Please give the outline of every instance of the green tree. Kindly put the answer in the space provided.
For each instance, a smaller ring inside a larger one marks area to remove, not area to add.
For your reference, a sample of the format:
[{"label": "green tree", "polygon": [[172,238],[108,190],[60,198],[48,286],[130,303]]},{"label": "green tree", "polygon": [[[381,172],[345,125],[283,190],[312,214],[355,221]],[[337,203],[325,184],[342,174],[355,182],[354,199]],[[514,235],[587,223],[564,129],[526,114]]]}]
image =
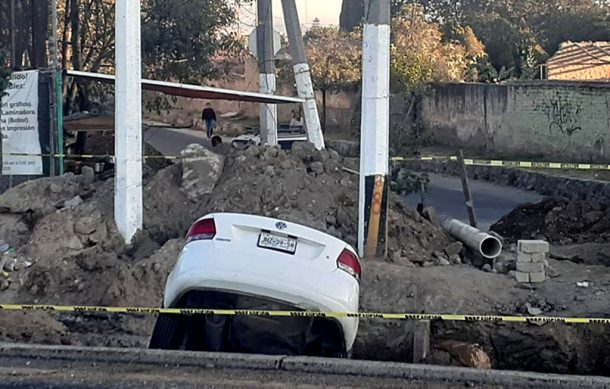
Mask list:
[{"label": "green tree", "polygon": [[4,96],[5,92],[9,85],[9,83],[11,72],[6,59],[4,53],[0,51],[0,97]]},{"label": "green tree", "polygon": [[[173,1],[167,0],[142,0],[142,48],[143,76],[147,78],[185,82],[199,83],[215,74],[219,69],[214,66],[213,56],[220,51],[238,51],[243,47],[237,36],[228,29],[236,22],[234,3],[228,1],[206,0]],[[115,19],[115,0],[60,0],[58,14],[61,21],[58,34],[61,38],[61,62],[63,68],[106,73],[112,73],[114,69]],[[88,109],[88,94],[97,92],[89,86],[78,85],[76,81],[72,84],[68,84],[65,91],[69,103],[77,98],[81,109]]]},{"label": "green tree", "polygon": [[327,107],[327,93],[346,88],[357,86],[361,82],[362,38],[359,29],[348,34],[334,27],[316,27],[309,30],[305,37],[307,51],[314,87],[322,92],[323,120],[323,126],[326,127]]},{"label": "green tree", "polygon": [[211,57],[220,50],[232,49],[235,41],[235,36],[228,33],[227,28],[236,22],[235,10],[227,1],[209,0],[172,1],[164,0],[145,0],[142,5],[142,48],[144,67],[144,72],[147,77],[163,80],[173,79],[183,82],[200,82],[213,74],[213,64]]},{"label": "green tree", "polygon": [[[392,25],[391,68],[392,89],[396,92],[421,92],[427,83],[442,81],[463,81],[470,61],[466,47],[457,41],[445,42],[439,24],[427,21],[422,7],[418,5],[407,5],[400,14],[392,20]],[[478,47],[471,47],[477,56],[485,52],[479,41]]]},{"label": "green tree", "polygon": [[[610,41],[610,3],[606,0],[506,0],[502,1],[480,0],[393,0],[393,13],[400,13],[403,5],[415,2],[424,6],[427,20],[439,23],[445,27],[452,25],[469,26],[485,46],[492,66],[497,69],[512,69],[516,77],[532,77],[535,72],[531,70],[555,53],[560,43],[567,40],[576,41]],[[362,0],[343,0],[342,29],[349,30],[362,21],[363,10]]]}]

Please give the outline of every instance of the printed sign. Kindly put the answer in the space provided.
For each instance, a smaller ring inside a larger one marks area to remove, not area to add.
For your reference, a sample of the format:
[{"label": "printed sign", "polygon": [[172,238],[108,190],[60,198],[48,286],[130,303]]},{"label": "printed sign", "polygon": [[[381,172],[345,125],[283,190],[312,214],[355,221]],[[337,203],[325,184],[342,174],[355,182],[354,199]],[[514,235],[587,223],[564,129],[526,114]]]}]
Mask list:
[{"label": "printed sign", "polygon": [[[0,132],[2,136],[2,160],[3,166],[2,175],[43,175],[42,157],[38,155],[42,152],[39,138],[38,115],[38,71],[25,71],[23,72],[16,72],[11,75],[10,85],[1,101],[0,124]],[[17,156],[12,154],[34,154],[26,156]]]}]

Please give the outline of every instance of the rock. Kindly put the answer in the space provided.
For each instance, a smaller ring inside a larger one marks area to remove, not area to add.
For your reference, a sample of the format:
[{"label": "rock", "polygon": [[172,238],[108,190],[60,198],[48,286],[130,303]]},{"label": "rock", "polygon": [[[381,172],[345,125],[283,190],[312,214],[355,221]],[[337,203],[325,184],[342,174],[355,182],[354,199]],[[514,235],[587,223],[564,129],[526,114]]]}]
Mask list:
[{"label": "rock", "polygon": [[601,211],[592,211],[585,214],[584,215],[584,220],[589,224],[593,224],[600,220],[601,218],[605,216],[605,212]]},{"label": "rock", "polygon": [[273,176],[275,174],[275,170],[273,166],[267,166],[265,169],[265,170],[264,174],[268,176]]},{"label": "rock", "polygon": [[280,151],[278,147],[274,146],[270,147],[268,147],[264,150],[263,154],[263,158],[266,160],[274,159],[278,157]]},{"label": "rock", "polygon": [[493,270],[500,274],[508,274],[512,270],[516,270],[516,259],[514,254],[505,253],[501,253],[500,255],[493,259]]},{"label": "rock", "polygon": [[316,150],[314,145],[309,142],[295,142],[292,147],[291,153],[303,161],[310,161],[312,158]]},{"label": "rock", "polygon": [[423,265],[427,260],[427,258],[422,256],[412,256],[414,257],[410,258],[410,261],[414,263],[418,263]]},{"label": "rock", "polygon": [[461,242],[457,241],[452,243],[444,249],[445,254],[449,257],[459,254],[462,250],[463,249],[463,245]]},{"label": "rock", "polygon": [[460,264],[462,263],[461,258],[460,256],[456,254],[457,255],[452,255],[449,259],[450,262],[454,264]]},{"label": "rock", "polygon": [[245,150],[244,154],[247,156],[254,157],[260,155],[261,151],[260,147],[256,145],[251,145]]},{"label": "rock", "polygon": [[49,191],[52,193],[57,194],[62,192],[62,187],[58,184],[54,182],[52,182],[49,186]]},{"label": "rock", "polygon": [[4,291],[8,289],[10,287],[10,283],[7,279],[3,278],[0,278],[0,291]]},{"label": "rock", "polygon": [[160,263],[156,262],[154,263],[153,264],[153,270],[155,273],[159,273],[161,269],[161,267]]},{"label": "rock", "polygon": [[424,263],[423,261],[422,267],[428,268],[426,267],[431,267],[435,264],[433,262],[429,261],[425,261]]},{"label": "rock", "polygon": [[294,168],[295,166],[294,162],[291,160],[287,160],[289,159],[282,161],[280,164],[280,168],[284,170],[290,170]]},{"label": "rock", "polygon": [[7,260],[4,264],[4,268],[0,270],[3,270],[10,273],[11,272],[15,271],[16,264],[16,260],[13,258],[9,260]]},{"label": "rock", "polygon": [[[436,212],[435,208],[431,207],[425,207],[422,212],[422,216],[432,223],[437,226],[441,226],[438,220],[437,212]],[[461,242],[456,242],[459,243]]]},{"label": "rock", "polygon": [[224,165],[224,157],[214,153],[199,144],[191,144],[181,152],[181,156],[184,158],[182,162],[182,183],[181,188],[190,200],[195,201],[201,200],[202,195],[211,194],[222,172]]},{"label": "rock", "polygon": [[64,176],[43,178],[25,182],[7,190],[0,195],[0,209],[8,213],[19,214],[31,212],[39,216],[44,216],[54,212],[67,201],[73,198],[80,193],[81,189],[80,185],[71,178],[71,176],[65,175]]},{"label": "rock", "polygon": [[12,247],[21,247],[26,243],[29,237],[30,233],[29,229],[22,216],[21,215],[5,214],[0,214],[0,237]]},{"label": "rock", "polygon": [[491,369],[491,361],[489,357],[478,344],[470,344],[465,342],[455,341],[446,341],[439,344],[439,348],[443,349],[451,354],[451,356],[461,363],[465,367],[481,369]]},{"label": "rock", "polygon": [[483,265],[482,270],[486,272],[491,272],[493,271],[491,265],[490,265],[487,263]]},{"label": "rock", "polygon": [[324,166],[322,162],[314,162],[310,165],[310,169],[312,173],[318,174],[322,174],[324,171]]},{"label": "rock", "polygon": [[347,226],[351,225],[351,220],[349,215],[346,210],[342,207],[337,208],[336,218],[337,224],[339,227],[343,226]]},{"label": "rock", "polygon": [[326,140],[327,147],[334,150],[339,154],[344,157],[353,157],[355,158],[359,156],[360,150],[360,146],[358,142],[349,141],[341,140]]},{"label": "rock", "polygon": [[64,207],[70,210],[74,210],[75,209],[83,202],[82,198],[78,195],[73,198],[69,200],[64,203]]},{"label": "rock", "polygon": [[537,316],[543,313],[543,311],[539,308],[533,307],[530,303],[526,303],[525,307],[527,312],[531,315],[533,316]]},{"label": "rock", "polygon": [[561,273],[553,267],[547,264],[545,265],[545,269],[546,275],[547,275],[551,278],[555,278],[561,276]]},{"label": "rock", "polygon": [[438,264],[442,266],[449,266],[451,264],[450,261],[444,258],[442,258],[438,260]]},{"label": "rock", "polygon": [[442,252],[438,251],[435,251],[432,253],[433,257],[434,257],[438,259],[445,258],[445,256]]},{"label": "rock", "polygon": [[91,217],[82,217],[75,222],[74,229],[75,232],[84,235],[89,235],[96,231],[99,221]]},{"label": "rock", "polygon": [[82,185],[90,185],[94,182],[95,178],[95,173],[94,169],[88,166],[83,166],[81,169],[81,174],[78,178]]}]

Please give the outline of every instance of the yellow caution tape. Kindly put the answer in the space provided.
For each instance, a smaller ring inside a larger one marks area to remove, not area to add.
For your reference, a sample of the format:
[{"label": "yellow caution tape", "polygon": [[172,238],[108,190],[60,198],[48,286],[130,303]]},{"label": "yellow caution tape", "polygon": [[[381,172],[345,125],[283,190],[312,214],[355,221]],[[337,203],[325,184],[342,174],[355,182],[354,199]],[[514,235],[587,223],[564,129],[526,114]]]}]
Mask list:
[{"label": "yellow caution tape", "polygon": [[[114,155],[104,154],[56,154],[44,153],[40,154],[26,153],[4,153],[4,156],[38,157],[50,157],[54,158],[75,159],[100,159],[109,158],[114,161],[115,157]],[[173,160],[180,160],[191,161],[202,160],[202,157],[189,157],[187,158],[180,156],[147,155],[149,156],[142,156],[143,159],[150,159]]]},{"label": "yellow caution tape", "polygon": [[0,311],[45,311],[58,312],[91,313],[150,314],[206,315],[239,316],[299,317],[348,318],[394,320],[436,320],[474,322],[501,322],[524,323],[554,323],[577,324],[610,324],[610,318],[577,318],[542,316],[525,317],[521,316],[477,315],[397,313],[351,312],[288,311],[248,310],[189,308],[162,308],[128,307],[78,306],[38,305],[4,304],[0,304]]},{"label": "yellow caution tape", "polygon": [[[521,168],[554,169],[583,170],[610,170],[610,164],[595,164],[583,163],[561,162],[549,162],[527,161],[499,160],[473,159],[464,159],[465,165],[476,166],[504,167]],[[457,161],[457,157],[453,156],[423,156],[421,157],[393,157],[389,160],[398,162],[403,161],[420,161],[424,162],[437,161]]]},{"label": "yellow caution tape", "polygon": [[[610,170],[610,164],[597,164],[566,162],[521,161],[507,160],[497,160],[475,159],[464,159],[465,165],[472,166],[482,166],[499,167],[522,168],[549,169],[584,170]],[[70,159],[95,159],[110,158],[114,160],[115,156],[106,154],[52,154],[48,153],[44,154],[20,153],[5,153],[4,156],[41,157],[48,157]],[[391,157],[390,161],[398,162],[405,161],[419,161],[423,162],[440,161],[457,161],[457,157],[453,156],[422,156],[420,157]],[[189,157],[187,158],[180,156],[148,155],[141,158],[145,159],[174,160],[194,161],[201,160],[201,157]]]}]

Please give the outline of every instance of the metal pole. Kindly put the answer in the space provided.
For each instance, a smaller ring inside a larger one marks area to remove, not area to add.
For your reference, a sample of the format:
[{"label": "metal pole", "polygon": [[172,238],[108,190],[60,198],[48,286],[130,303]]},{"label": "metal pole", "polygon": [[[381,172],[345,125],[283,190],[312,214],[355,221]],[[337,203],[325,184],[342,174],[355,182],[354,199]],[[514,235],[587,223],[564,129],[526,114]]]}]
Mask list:
[{"label": "metal pole", "polygon": [[460,171],[461,180],[465,201],[466,206],[470,224],[472,227],[477,228],[476,217],[475,213],[474,206],[469,186],[466,168],[464,161],[463,151],[459,150],[457,157]]},{"label": "metal pole", "polygon": [[15,6],[15,0],[11,0],[10,7],[11,26],[10,30],[11,44],[11,69],[17,69],[16,62],[17,64],[16,57],[16,29]]},{"label": "metal pole", "polygon": [[62,139],[58,139],[58,127],[57,129],[58,121],[58,107],[56,95],[57,93],[56,75],[58,68],[57,45],[57,0],[50,0],[51,13],[51,28],[49,40],[49,50],[51,58],[51,72],[49,78],[50,86],[49,91],[50,113],[50,136],[49,140],[50,146],[50,152],[52,155],[49,160],[50,164],[50,175],[53,176],[57,174],[56,163],[56,157],[54,156],[57,152],[59,142],[63,141]]},{"label": "metal pole", "polygon": [[282,0],[283,9],[285,22],[293,64],[293,68],[297,88],[298,96],[304,100],[303,105],[303,112],[309,140],[318,149],[324,149],[324,139],[321,126],[309,67],[306,55],[298,13],[295,0]]},{"label": "metal pole", "polygon": [[142,228],[143,219],[142,196],[142,123],[141,100],[141,58],[140,1],[126,0],[116,0],[116,37],[115,62],[116,72],[115,97],[115,219],[118,230],[126,242],[130,242],[138,230]]},{"label": "metal pole", "polygon": [[[271,0],[258,0],[257,15],[258,15],[257,36],[257,52],[259,71],[259,88],[261,93],[270,94],[275,94],[276,90],[276,82],[274,60],[273,35],[273,26],[272,5]],[[261,142],[265,145],[277,145],[277,106],[273,104],[262,104],[260,112],[260,120]]]},{"label": "metal pole", "polygon": [[390,45],[390,0],[365,0],[365,19],[363,45],[362,106],[362,123],[361,127],[359,213],[358,249],[361,256],[370,257],[385,257],[387,253],[387,209],[389,157],[389,109]]}]

